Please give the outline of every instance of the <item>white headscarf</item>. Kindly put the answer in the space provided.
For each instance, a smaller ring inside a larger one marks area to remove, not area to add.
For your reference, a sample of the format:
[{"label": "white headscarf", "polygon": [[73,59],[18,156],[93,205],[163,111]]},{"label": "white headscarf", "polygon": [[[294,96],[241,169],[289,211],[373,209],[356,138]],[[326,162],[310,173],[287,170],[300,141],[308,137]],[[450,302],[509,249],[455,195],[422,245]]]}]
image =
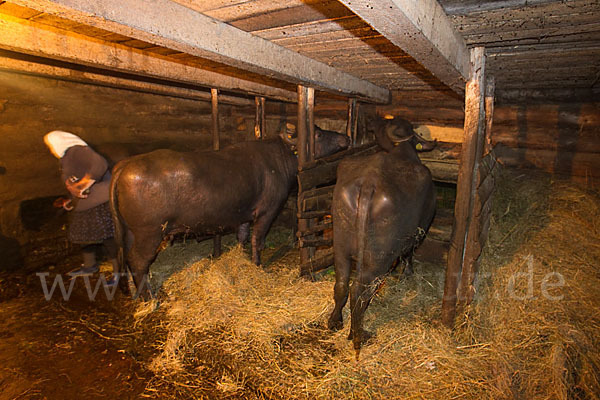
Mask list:
[{"label": "white headscarf", "polygon": [[44,136],[44,141],[49,148],[52,153],[58,158],[62,158],[65,154],[66,150],[73,146],[79,145],[82,146],[88,146],[87,143],[77,136],[71,133],[63,131],[56,130],[50,132]]}]

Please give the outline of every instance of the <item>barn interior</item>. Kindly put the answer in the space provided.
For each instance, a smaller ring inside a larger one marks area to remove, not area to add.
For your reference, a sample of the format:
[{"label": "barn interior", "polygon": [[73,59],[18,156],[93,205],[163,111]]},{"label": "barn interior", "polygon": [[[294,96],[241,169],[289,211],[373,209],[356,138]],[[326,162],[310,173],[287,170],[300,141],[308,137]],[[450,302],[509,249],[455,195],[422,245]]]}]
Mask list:
[{"label": "barn interior", "polygon": [[[473,169],[483,155],[476,155],[477,138],[486,137],[483,152],[490,156],[491,185],[502,180],[516,193],[539,184],[528,176],[541,176],[544,182],[569,182],[588,196],[597,193],[600,170],[600,4],[594,0],[441,0],[401,2],[397,0],[363,1],[333,0],[158,0],[154,1],[14,0],[0,2],[0,197],[1,307],[7,315],[36,315],[40,322],[49,309],[82,323],[78,313],[102,313],[124,338],[132,334],[112,319],[132,322],[110,305],[73,306],[73,302],[44,301],[37,272],[59,273],[77,262],[77,249],[66,240],[66,214],[53,207],[53,200],[65,194],[56,161],[41,140],[47,132],[57,129],[76,133],[92,146],[120,157],[164,147],[179,150],[221,148],[232,143],[274,137],[294,124],[299,136],[309,141],[311,124],[350,135],[354,140],[352,152],[369,151],[370,138],[361,130],[361,114],[409,119],[426,139],[438,139],[438,149],[421,157],[431,170],[438,192],[438,214],[416,259],[445,269],[457,261],[450,242],[466,238],[466,214],[459,206],[469,203]],[[90,370],[129,390],[89,392],[91,396],[165,396],[165,389],[189,398],[205,392],[184,389],[187,380],[151,387],[159,392],[148,391],[147,382],[163,381],[144,367],[147,359],[131,350],[122,354],[98,325],[87,325],[81,329],[98,342],[82,353],[91,359],[108,350],[110,362],[135,377],[126,382],[99,368]],[[316,238],[300,235],[299,242],[289,235],[274,247],[297,252],[291,262],[297,272],[333,262],[326,234]],[[60,396],[61,389],[46,382],[43,373],[14,375],[6,369],[1,378],[7,397]],[[496,195],[486,208],[491,242],[505,244],[520,229],[509,226],[499,234],[501,215],[511,215],[519,206]],[[551,398],[589,395],[598,387],[598,373],[582,378],[575,373],[580,364],[554,379],[562,385]],[[491,398],[517,398],[531,394],[516,389],[520,384],[509,366],[497,364],[496,392],[473,391]],[[291,196],[277,227],[296,228],[297,216],[324,217],[322,210],[304,209],[302,187]],[[254,387],[245,391],[223,379],[207,395],[216,398],[280,398]],[[321,166],[304,153],[305,177],[311,179],[309,163],[319,180],[335,169],[335,160]],[[566,343],[554,356],[558,365],[594,363],[573,357]],[[420,398],[449,398],[450,388],[412,388]],[[10,319],[0,333],[11,339],[23,321]],[[493,251],[479,253],[485,244],[485,237],[474,257],[484,270]],[[19,357],[4,357],[15,372],[21,357],[37,353],[27,348]],[[461,347],[485,350],[489,346],[456,339]],[[451,320],[464,325],[461,310],[450,310]],[[431,301],[439,321],[441,294]],[[379,392],[366,390],[356,398],[380,397]],[[597,253],[597,245],[580,249],[590,257]],[[597,236],[597,220],[583,226]],[[297,398],[317,398],[316,392],[305,392]],[[596,315],[584,322],[589,328],[598,322]],[[16,313],[25,301],[32,302],[25,312]],[[582,341],[592,348],[598,335]],[[432,374],[443,370],[440,364],[427,371]],[[568,334],[573,342],[581,341],[578,334]],[[318,201],[325,190],[312,193]],[[72,378],[58,377],[65,386]],[[308,243],[301,251],[297,242]],[[137,306],[127,303],[126,312]],[[60,336],[59,328],[48,330]]]}]

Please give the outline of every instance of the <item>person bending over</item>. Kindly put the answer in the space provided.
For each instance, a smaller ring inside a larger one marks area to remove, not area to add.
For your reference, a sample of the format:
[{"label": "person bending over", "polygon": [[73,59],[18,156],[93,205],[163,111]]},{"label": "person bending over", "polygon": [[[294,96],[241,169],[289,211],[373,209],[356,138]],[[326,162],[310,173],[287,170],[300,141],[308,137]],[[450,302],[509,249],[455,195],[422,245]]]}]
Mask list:
[{"label": "person bending over", "polygon": [[72,133],[56,130],[44,135],[44,141],[54,156],[59,158],[62,181],[72,197],[59,202],[62,207],[70,212],[69,217],[68,237],[71,242],[82,246],[83,264],[80,268],[70,271],[68,275],[73,277],[91,275],[99,271],[96,259],[96,252],[99,247],[103,247],[109,260],[113,266],[113,275],[106,283],[113,286],[116,282],[114,274],[117,270],[117,250],[114,238],[114,227],[109,207],[109,191],[111,175],[107,160],[95,151],[84,141]]}]

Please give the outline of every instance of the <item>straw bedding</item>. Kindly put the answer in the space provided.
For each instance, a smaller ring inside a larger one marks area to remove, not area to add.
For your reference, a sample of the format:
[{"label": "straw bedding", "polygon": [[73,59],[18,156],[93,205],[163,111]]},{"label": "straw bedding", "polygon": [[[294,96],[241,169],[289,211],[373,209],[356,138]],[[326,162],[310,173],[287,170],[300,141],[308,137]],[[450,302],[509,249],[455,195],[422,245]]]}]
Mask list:
[{"label": "straw bedding", "polygon": [[489,244],[484,249],[475,302],[458,317],[454,331],[441,326],[439,319],[445,266],[416,263],[414,275],[407,278],[397,275],[388,276],[366,313],[365,327],[376,334],[362,349],[358,363],[347,336],[349,326],[347,306],[344,314],[345,328],[338,333],[326,330],[326,320],[333,306],[333,275],[325,272],[314,281],[298,278],[298,252],[292,249],[268,268],[253,266],[245,249],[234,246],[217,260],[204,259],[184,267],[167,278],[158,294],[161,305],[151,318],[140,316],[140,324],[156,330],[157,354],[147,365],[156,374],[145,395],[166,398],[297,399],[449,399],[454,398],[477,399],[561,399],[576,398],[597,399],[600,395],[600,195],[567,183],[551,181],[547,176],[503,172],[495,196]]}]

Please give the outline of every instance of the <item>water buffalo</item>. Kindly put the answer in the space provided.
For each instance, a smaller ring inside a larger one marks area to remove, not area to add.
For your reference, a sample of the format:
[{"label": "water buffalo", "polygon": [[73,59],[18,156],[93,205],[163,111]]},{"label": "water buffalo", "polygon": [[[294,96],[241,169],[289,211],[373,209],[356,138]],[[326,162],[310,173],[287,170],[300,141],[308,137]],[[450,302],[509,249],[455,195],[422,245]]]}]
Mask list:
[{"label": "water buffalo", "polygon": [[337,181],[334,191],[332,207],[336,281],[334,289],[335,307],[329,318],[328,327],[333,330],[341,329],[343,325],[342,310],[348,298],[349,284],[353,260],[355,264],[356,273],[350,292],[351,327],[350,334],[358,358],[361,345],[370,335],[362,328],[364,314],[383,276],[390,271],[398,257],[406,258],[410,267],[413,250],[423,238],[433,218],[435,211],[435,192],[430,171],[420,162],[416,150],[432,150],[436,143],[423,140],[414,132],[411,124],[405,120],[376,121],[372,126],[378,142],[384,151],[372,155],[342,161],[337,168]]},{"label": "water buffalo", "polygon": [[[291,147],[294,143],[284,134],[274,139],[238,143],[218,151],[178,152],[170,150],[160,150],[135,156],[120,162],[114,168],[110,191],[110,204],[115,224],[115,237],[119,250],[119,261],[121,272],[125,272],[128,266],[137,288],[136,294],[146,299],[152,295],[146,281],[150,265],[156,256],[160,244],[167,235],[190,231],[200,234],[218,234],[228,230],[237,230],[238,239],[242,244],[248,240],[252,222],[252,261],[259,265],[265,237],[273,221],[285,202],[296,180],[298,162]],[[315,137],[315,157],[323,157],[348,147],[349,141],[346,136],[316,128]],[[122,278],[120,287],[126,290],[126,286]]]}]

